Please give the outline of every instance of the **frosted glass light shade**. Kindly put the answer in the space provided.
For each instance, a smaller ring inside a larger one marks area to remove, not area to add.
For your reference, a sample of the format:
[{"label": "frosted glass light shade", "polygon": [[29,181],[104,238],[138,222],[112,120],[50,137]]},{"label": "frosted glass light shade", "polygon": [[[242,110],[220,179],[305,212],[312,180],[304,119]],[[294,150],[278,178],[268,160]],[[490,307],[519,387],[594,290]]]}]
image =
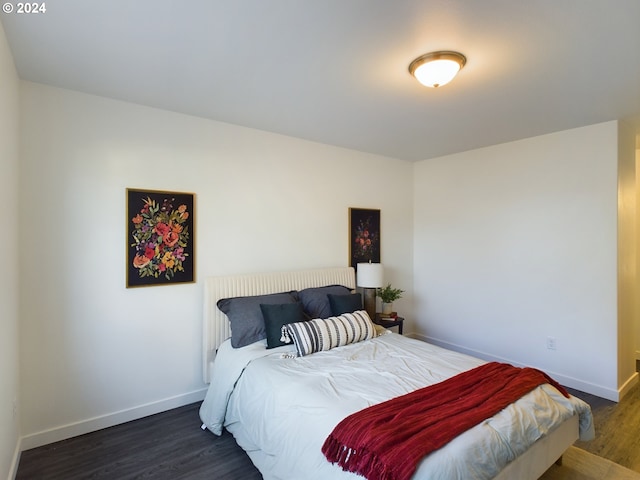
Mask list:
[{"label": "frosted glass light shade", "polygon": [[358,286],[365,288],[381,288],[383,285],[383,266],[379,263],[357,263],[357,278],[356,282]]},{"label": "frosted glass light shade", "polygon": [[421,56],[416,59],[410,64],[409,69],[410,73],[422,84],[428,87],[436,88],[449,83],[466,63],[466,59],[462,54],[455,52],[433,52]]}]

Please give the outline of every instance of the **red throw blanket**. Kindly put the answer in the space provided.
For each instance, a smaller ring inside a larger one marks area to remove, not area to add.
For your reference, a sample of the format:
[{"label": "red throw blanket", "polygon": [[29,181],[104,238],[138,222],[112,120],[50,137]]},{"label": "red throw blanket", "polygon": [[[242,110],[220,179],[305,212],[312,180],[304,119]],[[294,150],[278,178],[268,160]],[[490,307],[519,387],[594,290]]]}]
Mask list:
[{"label": "red throw blanket", "polygon": [[446,444],[458,435],[497,413],[541,384],[550,383],[564,395],[570,397],[565,389],[543,372],[530,368],[519,368],[506,364],[492,362],[462,373],[444,381],[370,407],[350,415],[338,424],[323,445],[322,451],[328,460],[341,466],[343,470],[357,473],[371,480],[409,480],[423,457]]}]

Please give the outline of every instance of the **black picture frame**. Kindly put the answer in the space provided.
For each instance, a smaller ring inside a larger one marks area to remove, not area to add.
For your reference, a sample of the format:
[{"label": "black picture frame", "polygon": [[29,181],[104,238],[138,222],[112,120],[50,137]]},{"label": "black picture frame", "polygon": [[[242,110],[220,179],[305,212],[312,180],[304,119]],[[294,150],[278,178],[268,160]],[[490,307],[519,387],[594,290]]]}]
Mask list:
[{"label": "black picture frame", "polygon": [[357,263],[380,263],[381,242],[380,219],[380,209],[349,208],[349,265],[357,269]]},{"label": "black picture frame", "polygon": [[126,233],[126,287],[156,286],[195,282],[195,197],[193,193],[127,188],[126,193],[127,224]]}]

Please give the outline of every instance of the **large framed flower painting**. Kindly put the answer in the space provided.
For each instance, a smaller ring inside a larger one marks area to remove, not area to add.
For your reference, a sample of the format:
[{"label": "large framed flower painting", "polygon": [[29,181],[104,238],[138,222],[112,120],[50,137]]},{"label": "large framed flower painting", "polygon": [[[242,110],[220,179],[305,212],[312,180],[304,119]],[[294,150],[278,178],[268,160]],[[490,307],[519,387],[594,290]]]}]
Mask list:
[{"label": "large framed flower painting", "polygon": [[132,287],[164,285],[180,283],[191,283],[195,281],[194,237],[194,194],[190,193],[150,190],[142,190],[126,188],[127,214],[127,275],[126,284],[127,288]]},{"label": "large framed flower painting", "polygon": [[357,268],[357,263],[380,263],[380,210],[369,209],[349,208],[350,248],[349,246],[350,258],[350,266]]}]

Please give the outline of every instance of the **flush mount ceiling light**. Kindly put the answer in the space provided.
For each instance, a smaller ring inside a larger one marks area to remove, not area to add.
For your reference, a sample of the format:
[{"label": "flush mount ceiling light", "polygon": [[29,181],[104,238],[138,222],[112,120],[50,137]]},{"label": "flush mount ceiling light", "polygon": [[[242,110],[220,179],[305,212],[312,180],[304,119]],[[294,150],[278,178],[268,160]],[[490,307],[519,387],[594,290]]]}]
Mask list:
[{"label": "flush mount ceiling light", "polygon": [[466,57],[458,52],[450,51],[439,51],[425,54],[415,59],[409,66],[409,71],[419,82],[428,87],[436,88],[450,82],[462,68],[466,62]]}]

